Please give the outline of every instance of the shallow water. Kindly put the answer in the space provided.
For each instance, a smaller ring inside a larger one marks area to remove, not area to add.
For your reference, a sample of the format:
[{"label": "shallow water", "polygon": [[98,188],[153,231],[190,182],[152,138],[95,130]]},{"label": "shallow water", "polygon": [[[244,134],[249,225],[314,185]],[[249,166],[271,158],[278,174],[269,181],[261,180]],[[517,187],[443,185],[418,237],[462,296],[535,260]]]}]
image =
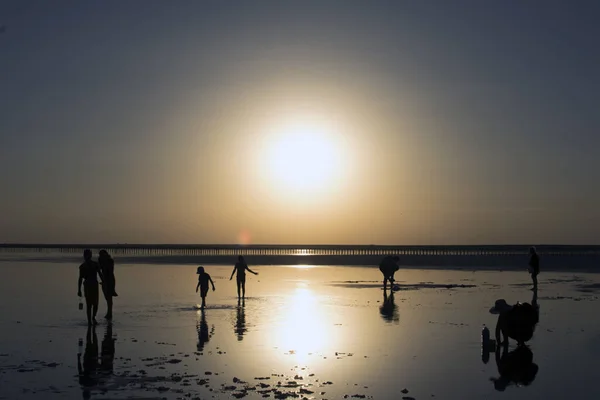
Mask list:
[{"label": "shallow water", "polygon": [[[600,398],[600,389],[594,385],[596,361],[600,353],[600,323],[597,317],[600,276],[593,274],[546,273],[541,276],[539,296],[540,322],[530,346],[539,371],[528,387],[508,386],[504,392],[496,391],[490,378],[499,376],[493,353],[487,365],[482,362],[480,339],[482,323],[494,328],[495,318],[487,312],[496,298],[504,298],[509,302],[532,301],[527,273],[423,270],[400,270],[396,276],[400,288],[385,305],[378,269],[351,267],[250,267],[261,274],[248,276],[246,301],[238,305],[234,281],[229,281],[231,267],[206,267],[218,290],[209,293],[205,313],[197,309],[195,266],[139,265],[117,265],[117,291],[115,319],[110,328],[102,319],[95,330],[100,364],[88,362],[80,375],[77,368],[78,352],[90,355],[95,350],[93,330],[87,335],[84,312],[77,309],[77,264],[2,262],[0,268],[3,278],[0,283],[0,398],[44,399],[85,397],[104,399],[199,398],[284,398],[294,396],[319,399],[331,399],[357,395],[379,399],[414,398],[475,399],[508,398]],[[106,311],[102,300],[99,317]],[[83,340],[83,350],[78,348],[78,339]]]}]

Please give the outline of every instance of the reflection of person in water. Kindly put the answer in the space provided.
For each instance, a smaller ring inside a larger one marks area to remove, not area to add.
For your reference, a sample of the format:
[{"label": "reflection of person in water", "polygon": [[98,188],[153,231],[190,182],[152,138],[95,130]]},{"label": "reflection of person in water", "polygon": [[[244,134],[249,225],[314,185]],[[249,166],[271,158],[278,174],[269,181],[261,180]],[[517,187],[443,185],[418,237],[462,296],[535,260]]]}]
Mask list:
[{"label": "reflection of person in water", "polygon": [[395,272],[399,270],[399,266],[398,264],[399,260],[399,256],[387,256],[380,262],[379,268],[382,273],[384,277],[383,280],[383,284],[384,290],[386,289],[388,280],[390,283],[390,289],[393,290],[394,276]]},{"label": "reflection of person in water", "polygon": [[[498,314],[498,318],[496,327],[495,336],[498,346],[502,344],[507,347],[509,342],[509,338],[515,339],[520,347],[532,338],[536,326],[539,320],[539,315],[537,301],[537,291],[534,291],[534,305],[526,303],[518,303],[514,305],[508,305],[504,299],[500,299],[496,301],[494,307],[490,308],[490,313],[494,314]],[[503,337],[501,342],[501,333]]]},{"label": "reflection of person in water", "polygon": [[383,319],[388,322],[395,322],[399,321],[399,317],[397,307],[394,301],[394,294],[392,290],[388,296],[387,292],[384,288],[383,294],[384,292],[384,297],[382,305],[380,307],[380,313]]},{"label": "reflection of person in water", "polygon": [[201,317],[197,324],[198,338],[197,348],[198,352],[203,352],[205,344],[209,342],[210,338],[214,333],[214,327],[209,331],[208,325],[206,321],[206,316],[204,312],[202,312]]},{"label": "reflection of person in water", "polygon": [[117,340],[113,338],[112,323],[109,323],[106,328],[105,334],[102,342],[101,349],[101,361],[100,368],[103,374],[104,375],[109,376],[113,374],[113,369],[115,353],[115,340]]},{"label": "reflection of person in water", "polygon": [[237,313],[236,319],[235,332],[237,335],[238,342],[243,340],[243,336],[247,331],[246,327],[245,316],[245,302],[243,299],[242,301],[238,300]]},{"label": "reflection of person in water", "polygon": [[83,390],[83,398],[87,399],[91,398],[91,388],[97,386],[98,382],[97,372],[98,370],[98,339],[94,328],[88,327],[86,338],[86,344],[83,359],[83,366],[81,360],[81,354],[78,353],[77,357],[79,382]]},{"label": "reflection of person in water", "polygon": [[538,372],[539,368],[537,364],[533,363],[533,352],[526,346],[520,346],[509,353],[505,346],[500,357],[500,347],[496,347],[496,362],[500,378],[490,378],[494,383],[495,390],[504,391],[510,385],[514,383],[518,386],[527,386],[533,382]]}]

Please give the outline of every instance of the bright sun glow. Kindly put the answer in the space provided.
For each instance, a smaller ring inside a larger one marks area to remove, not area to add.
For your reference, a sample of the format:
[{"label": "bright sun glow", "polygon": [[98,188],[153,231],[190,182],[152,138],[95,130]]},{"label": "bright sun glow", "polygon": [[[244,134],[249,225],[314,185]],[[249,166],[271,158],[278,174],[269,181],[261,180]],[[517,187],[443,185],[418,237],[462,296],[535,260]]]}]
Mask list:
[{"label": "bright sun glow", "polygon": [[276,132],[268,154],[268,165],[271,174],[279,187],[283,186],[287,190],[303,193],[324,191],[332,186],[341,173],[340,160],[340,149],[333,144],[334,132],[325,123],[317,122],[309,123],[296,123],[288,125]]}]

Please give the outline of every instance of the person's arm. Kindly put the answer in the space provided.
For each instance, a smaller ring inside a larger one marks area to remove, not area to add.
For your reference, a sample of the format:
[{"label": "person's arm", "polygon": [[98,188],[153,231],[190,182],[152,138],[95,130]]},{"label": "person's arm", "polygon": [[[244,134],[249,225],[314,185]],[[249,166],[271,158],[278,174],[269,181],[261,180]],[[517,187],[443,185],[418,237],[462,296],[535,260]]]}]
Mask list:
[{"label": "person's arm", "polygon": [[230,277],[230,279],[231,281],[236,271],[237,267],[238,266],[234,266],[234,268]]},{"label": "person's arm", "polygon": [[210,282],[212,286],[213,291],[215,291],[215,286],[213,281],[211,277],[210,276],[208,277]]},{"label": "person's arm", "polygon": [[196,293],[197,293],[200,286],[200,280],[198,280],[198,283],[196,287]]},{"label": "person's arm", "polygon": [[495,351],[495,360],[497,367],[498,371],[502,376],[501,365],[501,350],[499,345],[497,345]]},{"label": "person's arm", "polygon": [[96,270],[97,270],[98,275],[100,279],[100,283],[103,283],[104,281],[104,277],[103,275],[99,264],[96,264],[97,268]]},{"label": "person's arm", "polygon": [[502,342],[501,341],[501,333],[503,330],[503,322],[501,314],[500,316],[499,314],[498,318],[495,331],[496,344],[497,348],[499,347]]},{"label": "person's arm", "polygon": [[105,278],[111,280],[109,281],[113,281],[115,280],[114,273],[114,261],[111,260],[109,263],[107,270],[108,275],[109,276]]},{"label": "person's arm", "polygon": [[251,273],[255,275],[258,275],[258,273],[253,271],[246,265],[245,264],[245,269]]},{"label": "person's arm", "polygon": [[83,275],[81,266],[80,265],[79,271],[78,288],[78,296],[81,297],[82,295],[81,291],[81,287],[83,280]]}]

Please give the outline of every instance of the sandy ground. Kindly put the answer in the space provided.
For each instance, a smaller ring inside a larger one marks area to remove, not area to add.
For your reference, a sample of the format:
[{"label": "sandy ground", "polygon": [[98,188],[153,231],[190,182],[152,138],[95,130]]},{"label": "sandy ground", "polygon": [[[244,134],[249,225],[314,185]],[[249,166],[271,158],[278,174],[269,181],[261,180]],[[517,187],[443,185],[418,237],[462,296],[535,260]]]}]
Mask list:
[{"label": "sandy ground", "polygon": [[[77,264],[0,262],[0,399],[48,399],[61,398],[125,399],[290,398],[325,399],[360,398],[391,399],[536,399],[561,398],[600,399],[600,388],[594,381],[600,349],[600,322],[597,318],[600,274],[547,272],[541,275],[539,296],[540,322],[529,345],[538,371],[528,386],[512,384],[500,393],[489,378],[500,376],[493,353],[484,364],[480,342],[482,324],[487,324],[493,332],[495,317],[487,312],[496,298],[504,298],[509,302],[532,301],[527,272],[402,270],[397,273],[399,288],[391,299],[383,294],[378,269],[355,267],[298,267],[250,266],[261,274],[248,276],[246,301],[238,303],[234,281],[229,281],[231,267],[207,266],[218,290],[209,293],[207,310],[199,311],[194,266],[117,264],[117,292],[114,322],[109,325],[100,318],[100,326],[88,331],[83,312],[77,309]],[[101,300],[99,317],[104,316],[105,306]]]}]

